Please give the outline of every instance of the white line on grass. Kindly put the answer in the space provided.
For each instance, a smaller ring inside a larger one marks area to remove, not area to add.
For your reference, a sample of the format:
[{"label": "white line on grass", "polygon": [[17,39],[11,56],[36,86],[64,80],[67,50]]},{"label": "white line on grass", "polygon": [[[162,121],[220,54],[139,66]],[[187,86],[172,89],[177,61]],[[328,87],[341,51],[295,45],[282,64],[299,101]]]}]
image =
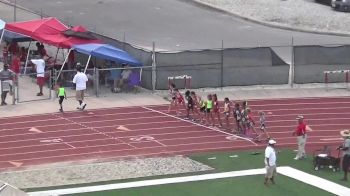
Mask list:
[{"label": "white line on grass", "polygon": [[[63,189],[45,191],[31,192],[28,194],[31,196],[55,196],[67,194],[72,194],[113,190],[131,188],[150,186],[158,185],[179,183],[199,181],[219,179],[245,176],[254,175],[258,175],[265,174],[265,169],[264,168],[260,169],[254,169],[238,171],[227,172],[221,173],[208,174],[193,176],[179,177],[150,180],[131,182],[103,185],[92,186],[86,187],[82,187]],[[350,189],[341,185],[335,183],[324,179],[301,171],[290,167],[278,167],[277,170],[280,174],[287,176],[331,193],[341,196],[345,196],[349,195]]]},{"label": "white line on grass", "polygon": [[241,137],[237,135],[226,132],[210,127],[194,122],[186,120],[183,119],[166,113],[159,111],[146,107],[141,107],[147,110],[152,111],[157,113],[162,114],[166,116],[170,117],[186,122],[200,126],[214,131],[222,133],[228,135],[233,136],[238,138],[252,143],[256,146],[257,146],[257,144],[251,140],[247,138]]}]

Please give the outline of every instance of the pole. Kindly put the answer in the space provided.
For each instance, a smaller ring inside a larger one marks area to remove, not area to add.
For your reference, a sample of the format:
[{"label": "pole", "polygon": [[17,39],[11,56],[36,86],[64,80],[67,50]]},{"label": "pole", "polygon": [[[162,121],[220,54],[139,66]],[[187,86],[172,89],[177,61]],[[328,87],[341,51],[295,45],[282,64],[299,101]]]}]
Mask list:
[{"label": "pole", "polygon": [[99,97],[99,90],[100,92],[99,85],[100,87],[99,82],[100,84],[99,80],[100,82],[99,77],[99,69],[96,67],[94,67],[94,73],[95,85],[94,83],[95,89],[96,97]]},{"label": "pole", "polygon": [[155,91],[156,87],[156,59],[155,46],[155,42],[153,42],[152,45],[152,90]]},{"label": "pole", "polygon": [[0,38],[0,45],[2,43],[3,35],[4,37],[5,27],[2,31]]},{"label": "pole", "polygon": [[125,50],[126,37],[125,30],[123,33],[123,50]]},{"label": "pole", "polygon": [[28,50],[26,58],[25,66],[23,74],[25,75],[26,73],[27,68],[28,64],[29,57],[30,53],[30,48],[32,41],[30,41],[28,46]]},{"label": "pole", "polygon": [[139,80],[141,83],[142,79],[142,76],[143,68],[141,66],[139,73]]},{"label": "pole", "polygon": [[294,87],[294,82],[295,66],[295,58],[294,43],[294,39],[292,35],[292,44],[291,48],[292,56],[290,68],[290,76],[289,81],[291,89],[292,88]]},{"label": "pole", "polygon": [[55,66],[57,59],[57,58],[60,48],[58,48],[55,56],[53,66]]},{"label": "pole", "polygon": [[86,65],[84,70],[84,74],[85,74],[88,67],[89,63],[91,59],[91,55],[89,55]]},{"label": "pole", "polygon": [[221,90],[223,90],[224,80],[224,69],[223,71],[224,67],[223,64],[224,66],[224,42],[222,39],[221,57],[221,85],[220,83],[221,87]]},{"label": "pole", "polygon": [[14,22],[16,22],[16,6],[17,8],[16,0],[14,2]]},{"label": "pole", "polygon": [[57,82],[59,78],[65,64],[68,60],[69,55],[72,49],[69,49],[68,53],[63,63],[62,64],[62,65],[56,79]]}]

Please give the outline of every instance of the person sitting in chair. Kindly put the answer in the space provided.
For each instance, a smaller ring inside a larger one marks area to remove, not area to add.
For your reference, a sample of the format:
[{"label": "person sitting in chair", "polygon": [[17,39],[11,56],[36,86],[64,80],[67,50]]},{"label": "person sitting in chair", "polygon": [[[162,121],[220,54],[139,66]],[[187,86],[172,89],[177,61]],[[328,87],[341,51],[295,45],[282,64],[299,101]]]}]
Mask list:
[{"label": "person sitting in chair", "polygon": [[120,92],[124,85],[124,84],[128,83],[128,80],[132,72],[132,70],[131,70],[129,65],[127,64],[122,64],[123,69],[124,68],[121,74],[121,78],[119,80],[117,85],[116,92]]}]

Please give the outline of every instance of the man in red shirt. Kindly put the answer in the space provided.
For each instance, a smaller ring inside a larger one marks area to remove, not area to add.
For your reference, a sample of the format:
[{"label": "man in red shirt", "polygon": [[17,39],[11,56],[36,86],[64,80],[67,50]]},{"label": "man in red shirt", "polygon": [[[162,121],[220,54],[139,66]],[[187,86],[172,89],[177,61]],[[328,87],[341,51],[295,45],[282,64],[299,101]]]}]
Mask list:
[{"label": "man in red shirt", "polygon": [[298,151],[296,157],[293,159],[298,160],[305,158],[306,158],[305,148],[307,137],[307,131],[312,131],[310,127],[306,125],[304,121],[304,117],[303,116],[299,116],[296,118],[298,121],[298,125],[296,129],[293,133],[293,136],[297,136],[298,147]]}]

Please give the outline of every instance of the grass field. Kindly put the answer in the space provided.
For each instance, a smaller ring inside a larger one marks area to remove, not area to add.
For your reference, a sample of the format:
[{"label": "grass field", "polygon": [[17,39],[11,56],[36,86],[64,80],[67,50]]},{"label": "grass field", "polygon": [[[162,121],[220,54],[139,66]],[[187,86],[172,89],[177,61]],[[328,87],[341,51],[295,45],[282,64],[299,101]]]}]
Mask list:
[{"label": "grass field", "polygon": [[[256,175],[254,176],[246,176],[196,182],[192,182],[154,186],[109,191],[89,193],[77,194],[84,196],[111,195],[115,196],[124,195],[157,196],[180,196],[211,196],[215,195],[219,196],[223,196],[235,194],[252,195],[267,195],[271,196],[278,195],[291,195],[295,196],[300,195],[304,196],[307,195],[332,195],[332,194],[301,182],[282,175],[276,176],[276,184],[266,188],[263,184],[264,175]],[[259,150],[260,154],[252,155],[252,151],[236,152],[231,152],[209,153],[192,155],[191,158],[215,168],[212,173],[241,170],[260,168],[264,167],[263,160],[263,151]],[[289,166],[326,179],[345,186],[350,187],[350,183],[338,180],[342,177],[342,172],[334,172],[327,168],[318,171],[314,171],[312,163],[312,156],[305,160],[296,161],[293,159],[295,152],[288,150],[282,150],[278,155],[278,166]],[[173,176],[162,176],[156,178],[174,177]],[[197,175],[193,173],[185,175]]]}]

